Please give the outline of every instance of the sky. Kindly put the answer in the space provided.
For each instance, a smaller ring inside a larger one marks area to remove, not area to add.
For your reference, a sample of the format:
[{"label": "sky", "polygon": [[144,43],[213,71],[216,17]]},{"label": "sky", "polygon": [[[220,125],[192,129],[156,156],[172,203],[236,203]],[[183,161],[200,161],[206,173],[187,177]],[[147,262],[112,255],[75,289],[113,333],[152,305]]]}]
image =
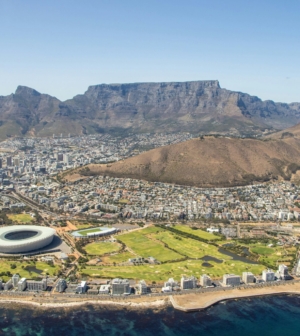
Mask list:
[{"label": "sky", "polygon": [[264,100],[270,99],[279,102],[300,102],[300,0],[114,0],[0,0],[0,96],[14,93],[18,85],[25,85],[63,100],[69,99],[78,94],[84,93],[90,85],[105,83],[158,82],[204,80],[219,80],[222,88],[244,92],[257,96]]}]

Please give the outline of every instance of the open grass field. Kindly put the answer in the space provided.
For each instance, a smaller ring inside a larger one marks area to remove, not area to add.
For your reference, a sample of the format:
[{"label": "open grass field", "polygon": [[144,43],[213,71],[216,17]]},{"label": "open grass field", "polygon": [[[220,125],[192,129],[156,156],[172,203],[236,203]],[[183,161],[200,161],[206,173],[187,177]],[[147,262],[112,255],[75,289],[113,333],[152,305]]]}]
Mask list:
[{"label": "open grass field", "polygon": [[32,223],[30,222],[34,221],[34,218],[32,217],[28,214],[7,214],[7,217],[13,221],[15,221],[22,224],[28,223]]},{"label": "open grass field", "polygon": [[151,236],[154,232],[158,232],[163,231],[159,228],[154,227],[150,227],[145,229],[137,231],[132,232],[118,236],[118,239],[128,246],[131,250],[139,256],[147,258],[151,256],[162,262],[167,261],[180,259],[184,256],[171,250],[164,246],[164,244]]},{"label": "open grass field", "polygon": [[158,265],[127,266],[112,266],[108,267],[88,266],[82,270],[82,274],[94,277],[100,277],[111,278],[118,277],[138,280],[139,279],[144,279],[148,281],[162,282],[167,280],[168,278],[173,277],[178,281],[182,275],[193,275],[198,278],[201,274],[207,274],[214,278],[221,278],[226,273],[242,274],[243,271],[253,272],[255,274],[260,274],[265,267],[261,265],[243,264],[245,263],[239,261],[227,260],[221,264],[210,262],[214,267],[202,267],[203,262],[199,260],[186,260],[188,261],[177,262]]},{"label": "open grass field", "polygon": [[103,242],[99,241],[101,242],[94,242],[86,245],[84,248],[89,255],[96,255],[100,256],[104,254],[111,253],[119,251],[121,247],[120,244],[111,242]]},{"label": "open grass field", "polygon": [[[28,261],[20,262],[16,261],[0,260],[0,273],[5,272],[9,272],[12,274],[18,273],[22,277],[29,279],[40,276],[44,276],[48,274],[52,276],[56,274],[59,269],[60,271],[60,266],[57,265],[51,266],[44,262],[36,261],[38,262]],[[5,282],[12,276],[2,275],[1,277]],[[17,268],[11,268],[11,265],[15,265]]]},{"label": "open grass field", "polygon": [[176,225],[175,224],[174,229],[191,234],[192,234],[201,238],[213,241],[214,240],[221,240],[221,238],[211,233],[198,229],[195,230],[190,228],[190,227],[182,225]]},{"label": "open grass field", "polygon": [[111,255],[105,256],[101,258],[104,263],[112,264],[114,263],[118,264],[121,263],[129,261],[127,260],[135,257],[135,255],[127,251],[126,252],[118,253]]}]

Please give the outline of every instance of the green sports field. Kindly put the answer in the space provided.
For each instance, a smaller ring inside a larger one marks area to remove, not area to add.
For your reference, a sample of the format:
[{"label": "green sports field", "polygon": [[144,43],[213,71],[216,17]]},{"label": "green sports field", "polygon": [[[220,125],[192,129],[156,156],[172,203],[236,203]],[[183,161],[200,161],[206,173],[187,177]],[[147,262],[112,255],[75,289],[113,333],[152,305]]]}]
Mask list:
[{"label": "green sports field", "polygon": [[92,228],[94,229],[84,230],[81,231],[80,229],[78,232],[81,236],[87,236],[87,234],[91,233],[95,233],[101,231],[101,229],[99,228]]},{"label": "green sports field", "polygon": [[109,253],[111,253],[119,251],[121,247],[120,244],[111,242],[103,242],[99,241],[101,242],[94,242],[86,245],[84,248],[89,255],[96,255],[100,256]]}]

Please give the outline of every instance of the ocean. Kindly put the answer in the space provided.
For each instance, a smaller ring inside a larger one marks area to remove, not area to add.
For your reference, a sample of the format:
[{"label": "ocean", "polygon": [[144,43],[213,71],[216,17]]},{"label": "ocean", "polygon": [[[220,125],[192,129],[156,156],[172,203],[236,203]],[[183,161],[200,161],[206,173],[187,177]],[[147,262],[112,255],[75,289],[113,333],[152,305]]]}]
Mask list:
[{"label": "ocean", "polygon": [[135,310],[126,308],[122,309],[111,306],[94,306],[90,305],[64,309],[60,308],[52,309],[34,308],[30,306],[11,304],[0,305],[0,335],[11,336],[18,336],[45,335],[66,336],[127,335],[148,336],[171,335],[188,335],[249,336],[278,336],[289,336],[300,335],[300,296],[287,296],[281,295],[221,302],[203,311],[188,313],[177,311],[172,308]]}]

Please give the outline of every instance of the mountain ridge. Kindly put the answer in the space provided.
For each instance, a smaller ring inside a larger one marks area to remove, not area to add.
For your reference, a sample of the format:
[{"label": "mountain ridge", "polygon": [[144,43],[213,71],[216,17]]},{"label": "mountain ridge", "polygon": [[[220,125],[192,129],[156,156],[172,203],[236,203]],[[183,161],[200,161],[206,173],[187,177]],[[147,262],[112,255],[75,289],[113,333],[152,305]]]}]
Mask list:
[{"label": "mountain ridge", "polygon": [[265,128],[269,131],[280,130],[294,125],[300,122],[300,103],[276,103],[270,100],[264,101],[255,96],[222,88],[218,80],[208,80],[206,81],[135,83],[103,84],[89,86],[85,93],[77,95],[70,99],[63,101],[25,86],[18,86],[15,93],[7,96],[0,96],[0,138],[4,139],[8,136],[33,135],[38,136],[49,136],[53,134],[82,134],[103,132],[121,134],[151,132],[175,132],[182,131],[196,134],[215,133],[234,135],[263,135]]}]

